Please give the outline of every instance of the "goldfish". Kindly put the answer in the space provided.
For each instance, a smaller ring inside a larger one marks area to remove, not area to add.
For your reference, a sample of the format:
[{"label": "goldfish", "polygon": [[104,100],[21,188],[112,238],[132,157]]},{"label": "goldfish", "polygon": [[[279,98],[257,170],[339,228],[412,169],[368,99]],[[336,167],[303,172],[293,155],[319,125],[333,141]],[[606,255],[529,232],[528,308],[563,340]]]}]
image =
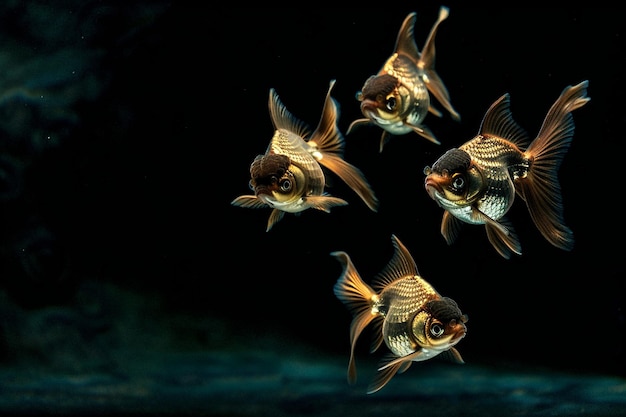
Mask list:
[{"label": "goldfish", "polygon": [[546,240],[555,247],[568,251],[573,250],[574,240],[573,231],[564,223],[564,210],[558,173],[562,161],[571,144],[575,128],[572,112],[584,106],[590,99],[587,95],[588,79],[574,86],[567,86],[550,108],[536,137],[530,142],[528,133],[514,121],[510,108],[510,94],[505,94],[492,104],[484,116],[477,135],[457,148],[453,148],[444,153],[431,167],[424,167],[425,180],[424,185],[428,195],[444,209],[441,232],[448,244],[452,244],[464,223],[485,225],[488,240],[501,256],[507,259],[513,254],[522,255],[521,245],[515,229],[506,215],[513,204],[516,194],[524,201],[535,225]]},{"label": "goldfish", "polygon": [[274,88],[270,89],[269,100],[269,110],[275,131],[265,154],[257,155],[251,164],[249,185],[255,195],[242,195],[232,200],[231,205],[249,208],[272,207],[266,230],[268,231],[288,213],[299,213],[310,208],[328,212],[335,206],[343,206],[349,204],[346,200],[332,196],[326,190],[327,182],[323,167],[334,173],[353,189],[371,210],[376,212],[378,207],[378,199],[361,170],[344,160],[345,140],[337,125],[339,114],[338,104],[330,95],[336,80],[331,80],[324,104],[322,114],[317,128],[313,131],[303,122],[293,116],[282,103]]},{"label": "goldfish", "polygon": [[392,235],[394,254],[387,266],[376,277],[371,286],[363,281],[346,252],[338,251],[330,253],[342,264],[342,273],[334,286],[334,293],[338,299],[346,305],[354,316],[350,326],[350,356],[347,375],[349,383],[354,384],[357,378],[355,359],[355,346],[361,333],[370,323],[376,326],[371,352],[375,352],[384,341],[389,351],[380,361],[378,371],[368,388],[368,394],[376,392],[383,388],[396,373],[401,373],[407,370],[413,362],[427,360],[438,356],[457,363],[465,363],[455,346],[466,335],[468,316],[462,313],[455,301],[450,298],[441,296],[419,273],[413,258],[407,249],[396,236]]},{"label": "goldfish", "polygon": [[435,69],[435,36],[440,23],[449,16],[449,8],[442,6],[437,20],[432,28],[421,53],[418,49],[414,37],[415,12],[410,13],[405,19],[398,34],[393,54],[387,60],[377,74],[369,77],[365,82],[361,91],[357,92],[356,98],[361,103],[360,108],[365,118],[355,120],[348,126],[347,135],[358,125],[375,124],[383,129],[379,149],[379,153],[393,135],[404,135],[412,131],[436,144],[440,142],[429,128],[422,123],[429,112],[441,118],[443,113],[432,104],[430,95],[434,96],[449,113],[454,120],[460,121],[460,115],[452,106],[448,91]]}]

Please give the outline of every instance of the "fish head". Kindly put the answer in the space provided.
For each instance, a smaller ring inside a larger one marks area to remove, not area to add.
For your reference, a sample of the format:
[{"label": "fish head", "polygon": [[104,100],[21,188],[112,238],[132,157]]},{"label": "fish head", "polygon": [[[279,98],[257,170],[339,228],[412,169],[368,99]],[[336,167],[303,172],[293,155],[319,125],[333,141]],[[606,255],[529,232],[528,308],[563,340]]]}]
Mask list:
[{"label": "fish head", "polygon": [[425,181],[425,188],[430,197],[445,208],[467,206],[473,203],[480,197],[485,186],[485,181],[481,172],[475,164],[473,164],[471,156],[466,152],[457,148],[452,148],[445,153],[431,166],[424,167]]},{"label": "fish head", "polygon": [[387,74],[383,74],[369,77],[366,81],[361,91],[357,93],[356,98],[361,103],[360,106],[363,115],[371,120],[376,124],[383,128],[387,125],[394,125],[402,122],[405,116],[406,110],[409,106],[411,92],[394,76]]},{"label": "fish head", "polygon": [[299,200],[302,196],[306,179],[303,171],[291,163],[290,158],[285,155],[270,153],[272,154],[258,155],[251,164],[250,171],[251,177],[249,185],[257,197],[271,207],[280,209],[286,205],[292,204],[295,201]]},{"label": "fish head", "polygon": [[420,347],[438,351],[444,351],[457,344],[467,333],[467,329],[466,324],[468,320],[467,315],[462,313],[455,301],[447,297],[442,297],[428,302],[422,310],[419,310],[413,319],[412,326],[412,332]]}]

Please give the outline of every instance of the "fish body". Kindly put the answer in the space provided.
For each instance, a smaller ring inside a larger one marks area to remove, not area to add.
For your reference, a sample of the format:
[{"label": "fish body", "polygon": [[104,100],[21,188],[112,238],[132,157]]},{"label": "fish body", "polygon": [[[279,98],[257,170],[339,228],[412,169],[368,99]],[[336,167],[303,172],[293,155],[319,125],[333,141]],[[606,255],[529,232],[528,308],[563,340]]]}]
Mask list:
[{"label": "fish body", "polygon": [[506,216],[514,201],[516,195],[525,201],[534,223],[544,237],[553,245],[564,250],[572,250],[574,243],[573,232],[564,223],[561,189],[557,176],[562,160],[572,141],[575,127],[571,112],[583,106],[590,100],[587,96],[588,80],[575,85],[566,87],[548,112],[536,138],[530,142],[526,132],[514,121],[510,109],[510,98],[508,94],[501,96],[486,112],[478,133],[475,137],[457,148],[448,150],[430,167],[424,168],[426,192],[445,210],[440,231],[449,245],[455,240],[462,223],[485,225],[488,239],[501,256],[508,259],[514,253],[521,255],[521,245],[513,226]]},{"label": "fish body", "polygon": [[334,293],[338,299],[346,305],[353,315],[350,331],[351,349],[348,370],[348,381],[352,383],[356,382],[356,368],[354,354],[356,343],[362,331],[370,324],[376,325],[372,353],[384,342],[389,350],[379,365],[378,372],[368,388],[368,393],[376,392],[385,386],[396,373],[401,373],[407,370],[413,362],[427,360],[439,355],[458,363],[463,363],[463,359],[454,346],[467,334],[467,316],[462,313],[455,301],[447,297],[442,297],[419,273],[411,254],[395,235],[391,235],[395,253],[384,270],[378,274],[371,286],[365,283],[360,276],[347,253],[341,251],[330,253],[342,264],[343,270],[334,287]]},{"label": "fish body", "polygon": [[270,89],[269,108],[275,131],[265,154],[257,155],[250,167],[250,188],[254,191],[254,195],[243,195],[234,199],[231,204],[237,206],[251,208],[273,208],[265,231],[269,231],[286,213],[299,213],[310,208],[330,212],[331,207],[347,205],[348,201],[329,195],[326,191],[327,183],[324,168],[330,170],[348,184],[361,198],[371,210],[377,211],[378,200],[361,170],[343,160],[345,140],[337,125],[339,114],[338,105],[330,94],[335,82],[333,79],[327,93],[320,122],[313,132],[301,121],[295,118],[285,107],[274,89]]},{"label": "fish body", "polygon": [[460,120],[460,115],[451,104],[449,94],[443,82],[435,70],[435,36],[440,23],[448,17],[450,9],[441,6],[438,19],[433,26],[421,54],[417,48],[414,37],[414,27],[416,19],[416,12],[411,13],[405,18],[398,35],[394,51],[377,74],[368,78],[357,95],[364,118],[353,121],[348,129],[348,135],[354,127],[365,124],[375,124],[383,129],[379,149],[381,153],[384,146],[391,136],[414,132],[434,143],[441,144],[429,128],[422,123],[429,112],[441,118],[442,113],[432,105],[431,94],[449,111],[454,120]]}]

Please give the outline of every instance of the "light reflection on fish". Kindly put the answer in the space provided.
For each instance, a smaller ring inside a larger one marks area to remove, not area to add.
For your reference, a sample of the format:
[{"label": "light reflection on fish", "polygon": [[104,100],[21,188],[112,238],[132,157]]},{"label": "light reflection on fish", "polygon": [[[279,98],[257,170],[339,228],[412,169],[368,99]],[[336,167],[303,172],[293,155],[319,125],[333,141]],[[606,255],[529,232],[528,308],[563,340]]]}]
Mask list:
[{"label": "light reflection on fish", "polygon": [[357,168],[344,160],[345,140],[337,125],[339,114],[338,103],[329,95],[336,81],[332,79],[327,93],[320,122],[312,134],[306,125],[291,114],[282,103],[274,89],[270,89],[269,102],[269,109],[275,132],[265,154],[256,156],[250,167],[250,188],[254,191],[254,195],[242,195],[231,201],[232,205],[250,208],[273,208],[265,231],[270,230],[287,213],[299,213],[310,208],[328,212],[332,207],[347,205],[347,200],[329,195],[326,191],[327,182],[323,168],[327,168],[339,177],[356,192],[371,210],[377,211],[378,200],[362,172]]},{"label": "light reflection on fish", "polygon": [[368,393],[373,393],[384,387],[396,373],[401,373],[407,370],[414,361],[423,361],[438,356],[459,363],[465,362],[454,346],[467,334],[466,323],[468,319],[461,311],[455,301],[447,297],[443,297],[425,280],[419,274],[415,262],[407,249],[396,236],[392,235],[394,254],[390,262],[375,278],[371,287],[363,281],[347,253],[340,251],[331,253],[342,265],[343,271],[334,287],[334,293],[347,307],[354,316],[350,328],[350,356],[348,370],[348,382],[356,383],[356,368],[354,354],[356,343],[362,331],[371,323],[375,326],[372,352],[376,351],[384,341],[390,351],[380,362],[378,372],[368,388]]},{"label": "light reflection on fish", "polygon": [[412,131],[436,144],[441,144],[433,133],[423,122],[429,112],[441,118],[443,113],[432,105],[430,94],[434,96],[456,121],[460,121],[460,115],[452,106],[448,91],[435,69],[435,36],[440,23],[448,17],[449,8],[441,6],[438,19],[433,26],[421,53],[417,48],[414,37],[415,12],[411,13],[405,18],[398,35],[394,51],[377,74],[367,79],[361,90],[357,95],[364,118],[353,121],[347,130],[348,135],[357,126],[367,124],[375,124],[383,129],[379,151],[382,152],[384,146],[393,135],[404,135]]},{"label": "light reflection on fish", "polygon": [[573,248],[574,242],[573,232],[564,223],[561,189],[557,176],[562,160],[570,145],[574,134],[574,122],[571,112],[583,106],[590,100],[587,96],[588,80],[575,85],[566,87],[548,112],[537,136],[530,144],[526,133],[513,119],[510,109],[510,98],[508,94],[501,96],[488,110],[484,117],[477,136],[457,148],[451,149],[442,155],[431,167],[424,168],[426,192],[445,210],[440,231],[449,245],[455,240],[463,223],[484,224],[489,240],[498,253],[508,260],[513,252],[521,256],[521,245],[512,225],[506,216],[514,201],[516,194],[525,201],[534,223],[544,237],[554,246],[568,251]]}]

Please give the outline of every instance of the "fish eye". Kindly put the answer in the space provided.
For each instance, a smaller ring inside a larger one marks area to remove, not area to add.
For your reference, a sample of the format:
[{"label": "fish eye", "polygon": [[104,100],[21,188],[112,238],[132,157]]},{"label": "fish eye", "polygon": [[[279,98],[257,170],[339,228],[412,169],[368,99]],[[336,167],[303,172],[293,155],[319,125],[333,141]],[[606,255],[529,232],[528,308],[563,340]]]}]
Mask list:
[{"label": "fish eye", "polygon": [[385,101],[385,106],[387,109],[387,110],[391,111],[395,110],[395,109],[397,105],[397,101],[395,97],[393,96],[388,96]]},{"label": "fish eye", "polygon": [[363,95],[362,91],[358,91],[355,95],[356,99],[359,101],[363,101]]},{"label": "fish eye", "polygon": [[280,181],[279,185],[282,192],[288,192],[292,189],[293,185],[291,180],[289,179],[284,179]]},{"label": "fish eye", "polygon": [[248,184],[248,185],[250,189],[250,190],[254,191],[255,187],[255,182],[252,180],[250,180]]},{"label": "fish eye", "polygon": [[442,323],[438,322],[433,322],[435,323],[432,323],[429,329],[431,335],[435,337],[439,337],[443,335],[445,331],[445,328]]},{"label": "fish eye", "polygon": [[465,187],[465,180],[462,174],[455,174],[453,177],[451,184],[454,190],[457,191],[462,191]]}]

